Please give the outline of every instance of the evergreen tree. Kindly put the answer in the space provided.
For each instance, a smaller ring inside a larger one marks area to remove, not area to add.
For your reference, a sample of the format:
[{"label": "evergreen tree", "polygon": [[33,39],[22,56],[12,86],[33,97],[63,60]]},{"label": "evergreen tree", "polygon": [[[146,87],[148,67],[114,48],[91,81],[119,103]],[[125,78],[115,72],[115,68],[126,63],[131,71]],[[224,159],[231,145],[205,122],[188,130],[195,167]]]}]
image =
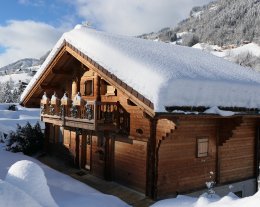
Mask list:
[{"label": "evergreen tree", "polygon": [[23,127],[22,127],[18,124],[16,132],[11,132],[9,135],[9,142],[6,149],[9,151],[16,152],[22,152],[27,155],[31,155],[42,149],[44,141],[44,136],[41,130],[40,124],[38,122],[33,128],[29,122]]}]

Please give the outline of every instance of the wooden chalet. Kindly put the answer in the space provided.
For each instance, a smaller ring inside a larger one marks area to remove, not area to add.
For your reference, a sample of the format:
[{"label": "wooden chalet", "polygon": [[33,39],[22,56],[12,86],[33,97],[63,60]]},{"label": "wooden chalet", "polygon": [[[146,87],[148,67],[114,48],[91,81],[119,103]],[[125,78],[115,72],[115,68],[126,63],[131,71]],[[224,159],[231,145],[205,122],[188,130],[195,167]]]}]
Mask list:
[{"label": "wooden chalet", "polygon": [[[252,195],[257,190],[257,179],[259,172],[259,135],[260,117],[258,113],[257,96],[250,96],[250,103],[245,100],[246,106],[237,96],[231,86],[241,85],[251,90],[251,86],[238,77],[238,81],[226,83],[231,87],[227,87],[221,80],[231,80],[228,75],[221,71],[221,77],[214,80],[210,78],[209,85],[220,80],[220,84],[214,85],[214,91],[218,86],[224,94],[214,105],[237,112],[228,116],[223,116],[216,114],[202,113],[213,104],[207,102],[210,97],[198,98],[206,102],[190,103],[188,98],[177,97],[176,93],[171,96],[173,88],[161,87],[164,92],[152,87],[156,84],[158,74],[175,74],[168,71],[157,71],[154,79],[150,75],[146,76],[142,69],[131,71],[135,63],[127,62],[134,55],[134,60],[141,61],[143,57],[130,52],[136,51],[149,53],[149,48],[153,49],[158,45],[166,50],[167,54],[160,50],[149,55],[150,61],[157,61],[178,58],[182,64],[180,72],[189,77],[191,63],[180,60],[174,51],[178,47],[150,41],[127,37],[112,35],[79,26],[73,30],[63,35],[43,65],[22,95],[21,104],[27,107],[41,107],[41,119],[45,124],[45,136],[48,149],[62,153],[63,159],[72,159],[78,167],[89,171],[94,175],[108,180],[112,180],[139,191],[155,199],[172,196],[182,193],[189,193],[205,189],[205,182],[213,179],[219,192],[233,191],[243,196]],[[196,50],[188,48],[184,52],[183,58],[196,62],[195,67],[200,67],[205,62],[202,57],[213,59],[205,63],[203,68],[220,67],[224,71],[226,67],[241,71],[243,77],[252,77],[252,90],[260,92],[260,75],[236,65]],[[181,81],[166,80],[171,84],[178,86],[182,81],[186,86],[196,75]],[[130,46],[125,48],[127,60],[121,58],[120,48],[124,46],[124,40]],[[189,53],[200,54],[194,58],[184,57]],[[120,68],[127,68],[126,77],[120,73]],[[137,78],[137,84],[128,80],[128,76]],[[150,89],[153,94],[160,93],[157,98],[148,95]],[[213,87],[203,85],[207,79],[201,83],[206,91]],[[167,103],[160,104],[160,100],[168,96]],[[230,97],[239,104],[229,104]],[[249,93],[239,89],[242,97]],[[195,85],[186,92],[194,93]],[[151,84],[148,88],[142,93],[145,84]],[[146,81],[144,85],[137,86],[141,81]],[[145,70],[151,66],[144,63]],[[167,50],[173,50],[172,57]],[[227,188],[230,184],[234,185],[232,189]],[[113,39],[116,45],[113,51]],[[179,94],[185,96],[185,90]],[[168,100],[179,100],[172,103]],[[163,63],[159,68],[166,67]],[[223,83],[226,91],[222,90]],[[184,50],[180,46],[180,53]],[[213,172],[212,179],[209,172]],[[113,66],[117,61],[119,65]]]}]

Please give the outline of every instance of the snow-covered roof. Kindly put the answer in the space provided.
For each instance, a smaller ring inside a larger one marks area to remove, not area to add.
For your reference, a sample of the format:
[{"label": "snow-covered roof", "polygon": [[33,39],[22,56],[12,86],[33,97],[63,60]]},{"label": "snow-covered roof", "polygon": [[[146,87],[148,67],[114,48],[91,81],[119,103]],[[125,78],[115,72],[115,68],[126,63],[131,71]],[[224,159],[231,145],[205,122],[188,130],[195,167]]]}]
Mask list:
[{"label": "snow-covered roof", "polygon": [[68,42],[78,50],[106,69],[152,102],[153,102],[155,112],[165,112],[165,106],[200,106],[211,107],[215,106],[232,107],[260,108],[260,74],[249,69],[240,66],[199,50],[182,46],[174,45],[131,37],[112,34],[98,31],[79,25],[72,30],[64,34],[57,43],[50,54],[28,86],[22,95],[21,101],[23,100],[32,87],[63,45],[64,41]]}]

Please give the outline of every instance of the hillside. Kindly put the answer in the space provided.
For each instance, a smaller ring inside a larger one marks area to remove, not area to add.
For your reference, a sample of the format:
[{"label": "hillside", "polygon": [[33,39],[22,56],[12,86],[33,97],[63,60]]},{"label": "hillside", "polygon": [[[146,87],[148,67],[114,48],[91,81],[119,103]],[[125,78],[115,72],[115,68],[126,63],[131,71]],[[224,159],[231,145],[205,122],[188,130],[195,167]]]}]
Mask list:
[{"label": "hillside", "polygon": [[14,72],[23,71],[27,71],[27,69],[33,66],[39,65],[39,61],[38,59],[28,58],[24,58],[26,59],[22,59],[8,65],[0,68],[0,72],[2,75],[7,74],[16,73]]},{"label": "hillside", "polygon": [[[165,28],[156,33],[144,34],[138,37],[142,38],[182,45],[187,46],[192,46],[199,43],[205,46],[201,47],[196,47],[211,52],[213,48],[217,47],[219,52],[224,52],[225,54],[221,54],[213,53],[244,66],[252,67],[257,70],[260,70],[260,55],[256,52],[259,48],[260,42],[260,0],[218,0],[201,7],[194,7],[190,13],[190,17],[181,22],[174,28]],[[255,51],[244,49],[245,45],[252,42],[259,44],[253,46],[257,48]],[[242,47],[242,49],[237,49],[238,53],[234,54],[229,53],[232,49],[239,48]]]},{"label": "hillside", "polygon": [[49,53],[49,52],[43,56],[39,59],[28,58],[22,59],[8,65],[1,68],[0,69],[0,103],[5,102],[7,103],[12,102],[19,102],[20,98],[20,95],[26,86],[37,71],[46,58]]},{"label": "hillside", "polygon": [[48,52],[38,59],[30,58],[26,58],[19,60],[0,68],[0,82],[6,82],[10,80],[12,80],[15,84],[21,82],[23,82],[28,83],[32,77],[40,67],[41,65],[45,60],[49,53],[49,50]]},{"label": "hillside", "polygon": [[193,34],[195,34],[200,42],[205,42],[211,44],[223,45],[236,44],[240,45],[242,43],[246,41],[260,43],[260,0],[218,0],[207,5],[203,7],[194,7],[190,13],[190,17],[179,24],[174,30],[176,32],[192,31]]},{"label": "hillside", "polygon": [[218,0],[201,7],[194,7],[190,13],[190,17],[181,22],[174,28],[165,28],[156,33],[144,34],[139,37],[150,39],[158,39],[167,42],[175,42],[178,38],[176,33],[189,33],[194,35],[194,37],[198,42],[202,42],[210,44],[223,46],[224,45],[237,44],[239,45],[246,41],[260,43],[260,0]]}]

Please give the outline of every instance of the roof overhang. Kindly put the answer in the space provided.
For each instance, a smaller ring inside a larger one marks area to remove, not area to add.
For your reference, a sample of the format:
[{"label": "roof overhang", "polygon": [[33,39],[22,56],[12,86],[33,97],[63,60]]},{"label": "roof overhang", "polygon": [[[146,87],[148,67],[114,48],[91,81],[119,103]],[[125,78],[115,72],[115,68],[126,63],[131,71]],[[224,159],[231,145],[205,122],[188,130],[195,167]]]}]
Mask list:
[{"label": "roof overhang", "polygon": [[[95,62],[95,61],[84,54],[72,45],[64,40],[60,48],[56,53],[52,59],[47,63],[45,67],[40,69],[41,73],[36,81],[32,84],[27,92],[23,97],[21,101],[21,105],[30,107],[30,102],[35,99],[34,95],[39,90],[43,91],[42,84],[47,77],[54,73],[53,69],[61,59],[65,53],[69,54],[80,62],[88,68],[94,71],[110,84],[114,86],[119,90],[123,92],[127,97],[143,110],[150,116],[152,117],[155,115],[153,103],[135,90],[133,88],[122,81],[99,64]],[[40,105],[40,100],[39,103]]]}]

